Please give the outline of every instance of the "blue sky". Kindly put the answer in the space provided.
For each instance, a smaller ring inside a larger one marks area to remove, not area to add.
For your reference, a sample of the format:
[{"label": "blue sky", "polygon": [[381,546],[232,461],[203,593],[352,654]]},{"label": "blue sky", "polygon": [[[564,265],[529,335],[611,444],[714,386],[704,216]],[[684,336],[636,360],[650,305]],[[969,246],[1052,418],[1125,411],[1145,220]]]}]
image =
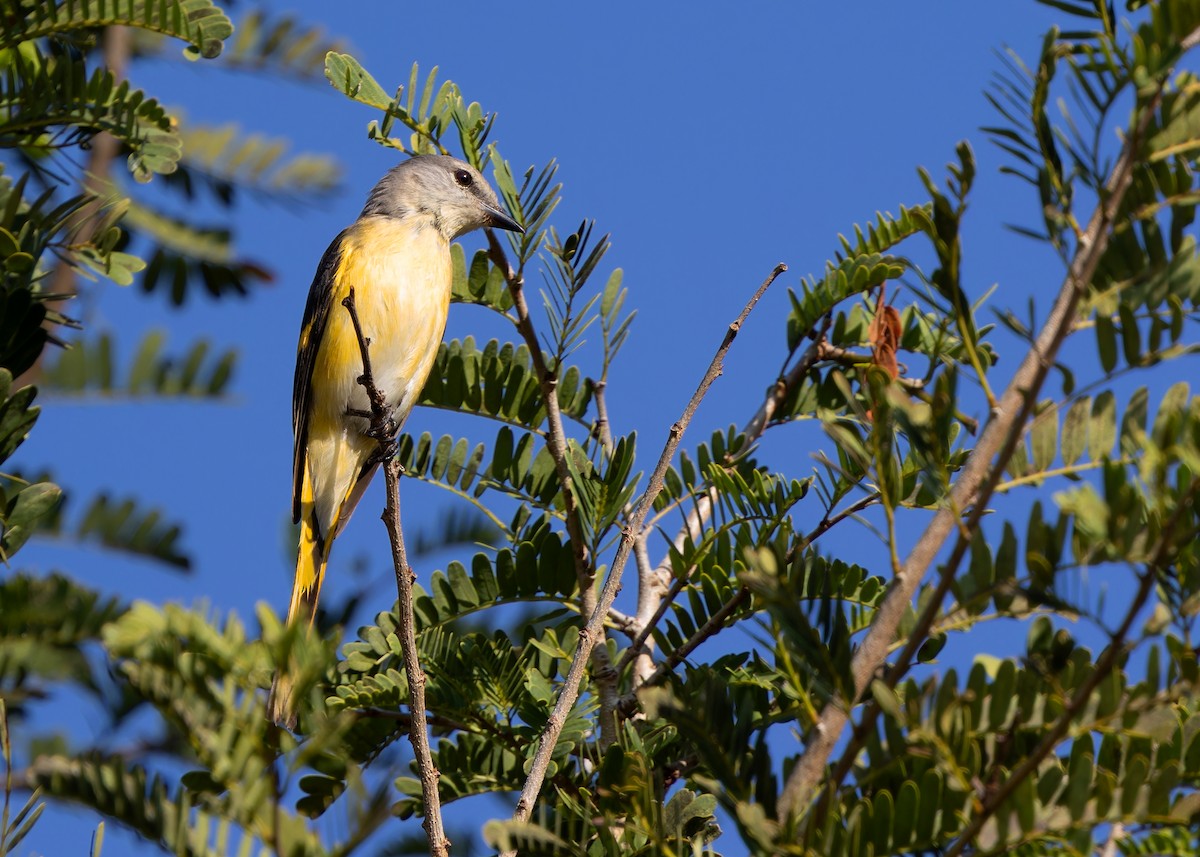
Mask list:
[{"label": "blue sky", "polygon": [[[275,4],[339,36],[388,91],[407,80],[414,60],[459,84],[467,98],[498,114],[492,137],[517,170],[557,158],[565,187],[556,222],[565,234],[587,216],[614,242],[600,274],[621,266],[638,320],[609,381],[614,430],[638,430],[646,471],[730,322],[776,261],[790,265],[738,337],[725,371],[694,422],[685,447],[753,414],[785,355],[786,289],[821,269],[852,225],[925,198],[916,167],[940,177],[959,140],[971,141],[980,167],[966,232],[965,284],[972,297],[998,285],[992,304],[1022,311],[1031,295],[1042,310],[1061,279],[1061,265],[1040,247],[1002,228],[1005,222],[1035,223],[1038,202],[1026,185],[997,173],[1003,158],[978,129],[997,120],[983,97],[1007,45],[1032,59],[1054,14],[1031,3],[605,4],[603,8],[546,3],[474,4],[346,4],[336,19],[330,3]],[[100,489],[132,495],[186,523],[182,546],[195,558],[194,574],[182,578],[134,560],[33,542],[21,555],[22,564],[42,570],[64,569],[105,590],[153,601],[206,602],[247,617],[262,599],[284,609],[292,577],[285,538],[291,483],[290,396],[296,336],[312,272],[330,238],[356,217],[367,190],[398,156],[366,139],[365,126],[376,113],[345,99],[323,83],[247,79],[199,64],[154,60],[134,68],[133,80],[198,123],[238,122],[250,131],[292,138],[295,149],[334,153],[345,167],[344,191],[312,208],[253,200],[235,215],[240,252],[276,270],[276,281],[241,301],[197,301],[181,313],[132,289],[97,283],[78,308],[92,334],[111,329],[127,350],[148,328],[165,327],[178,351],[200,335],[241,353],[230,403],[50,403],[19,461],[28,470],[53,460],[62,482],[82,500]],[[392,604],[385,535],[375,516],[383,497],[376,485],[335,550],[329,588],[343,585],[338,563],[364,554],[383,585],[362,619]],[[95,822],[89,815],[57,812],[38,826],[26,847],[45,854],[83,854]],[[810,473],[813,434],[776,430],[763,446],[768,460],[795,477]],[[411,530],[434,521],[453,501],[433,488],[404,483],[405,525]],[[453,308],[447,336],[498,334],[479,310]],[[859,532],[828,547],[880,571],[877,547]],[[413,432],[463,432],[463,425],[418,408],[406,427]],[[79,712],[56,712],[86,741],[89,728]],[[130,839],[109,836],[106,855],[125,854]],[[1006,344],[1000,378],[1016,363],[1014,345]],[[720,844],[727,855],[740,853],[729,835]],[[482,245],[478,234],[465,238],[468,253]]]}]

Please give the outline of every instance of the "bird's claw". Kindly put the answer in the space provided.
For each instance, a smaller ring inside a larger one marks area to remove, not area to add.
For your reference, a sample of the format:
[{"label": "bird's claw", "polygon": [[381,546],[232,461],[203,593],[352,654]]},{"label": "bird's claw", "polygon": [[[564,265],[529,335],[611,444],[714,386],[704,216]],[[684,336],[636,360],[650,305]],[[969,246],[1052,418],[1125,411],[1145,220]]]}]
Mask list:
[{"label": "bird's claw", "polygon": [[394,438],[400,428],[390,414],[386,419],[377,423],[373,422],[364,433],[369,437],[378,441],[383,441]]},{"label": "bird's claw", "polygon": [[369,460],[372,465],[376,465],[383,464],[399,455],[399,441],[394,436],[380,441],[376,449],[371,455]]}]

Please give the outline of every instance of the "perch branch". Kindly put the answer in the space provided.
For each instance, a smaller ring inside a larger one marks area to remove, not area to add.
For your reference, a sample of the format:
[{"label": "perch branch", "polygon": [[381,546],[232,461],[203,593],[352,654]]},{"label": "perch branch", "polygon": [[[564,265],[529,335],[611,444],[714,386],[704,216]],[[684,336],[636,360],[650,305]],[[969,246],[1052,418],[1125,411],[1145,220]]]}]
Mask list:
[{"label": "perch branch", "polygon": [[[371,404],[368,434],[379,443],[378,455],[383,459],[386,494],[386,506],[382,516],[389,535],[398,593],[399,635],[409,690],[409,712],[427,712],[424,694],[426,678],[420,663],[416,642],[413,603],[413,581],[415,577],[407,558],[401,525],[399,503],[399,477],[402,467],[394,455],[396,427],[384,395],[375,385],[369,355],[370,339],[365,336],[355,307],[355,293],[352,286],[342,302],[349,314],[357,337],[364,370],[357,382],[363,386]],[[423,825],[433,857],[447,857],[451,844],[446,836],[442,820],[438,783],[439,773],[432,760],[426,720],[419,716],[410,718],[409,733],[420,777],[424,810]]]}]

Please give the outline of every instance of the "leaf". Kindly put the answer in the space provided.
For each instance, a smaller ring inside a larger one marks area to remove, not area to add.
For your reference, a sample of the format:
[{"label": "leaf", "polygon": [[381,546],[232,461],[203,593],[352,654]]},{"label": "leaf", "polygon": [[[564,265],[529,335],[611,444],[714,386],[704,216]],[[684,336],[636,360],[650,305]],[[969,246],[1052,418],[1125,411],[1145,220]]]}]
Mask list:
[{"label": "leaf", "polygon": [[[480,350],[472,336],[462,340],[453,340],[442,344],[419,401],[422,405],[478,414],[516,425],[537,428],[544,422],[546,415],[540,386],[535,375],[531,356],[525,346],[491,340]],[[591,384],[576,382],[574,392],[566,384],[560,391],[560,406],[564,415],[582,421],[591,400]],[[572,370],[568,367],[558,367],[564,379]]]},{"label": "leaf", "polygon": [[1193,75],[1185,73],[1178,82],[1177,90],[1164,95],[1160,112],[1161,120],[1148,136],[1147,145],[1152,160],[1160,160],[1181,155],[1200,147],[1200,90]]},{"label": "leaf", "polygon": [[930,637],[922,644],[917,654],[917,659],[919,663],[929,663],[934,662],[938,655],[944,647],[947,641],[947,637],[943,634],[939,634]]},{"label": "leaf", "polygon": [[1033,420],[1031,432],[1032,463],[1036,472],[1044,472],[1050,468],[1057,454],[1057,445],[1059,431],[1057,407],[1051,404],[1040,412]]},{"label": "leaf", "polygon": [[3,511],[3,535],[0,539],[0,554],[6,559],[11,558],[37,529],[41,519],[49,516],[54,513],[62,499],[62,491],[56,484],[45,482],[39,482],[24,488],[11,499]]},{"label": "leaf", "polygon": [[0,676],[13,692],[9,700],[19,699],[17,691],[34,693],[51,681],[69,679],[82,689],[96,691],[100,686],[99,676],[107,672],[107,664],[89,661],[87,647],[94,648],[104,626],[119,617],[127,608],[114,597],[105,597],[56,573],[38,577],[17,572],[0,579],[0,601],[4,606],[0,632]]},{"label": "leaf", "polygon": [[869,341],[871,345],[873,362],[887,373],[890,378],[895,379],[900,377],[896,357],[896,352],[902,332],[902,327],[899,314],[893,306],[884,303],[884,291],[885,285],[881,285],[875,316],[869,332]]},{"label": "leaf", "polygon": [[324,73],[326,55],[331,51],[338,51],[342,46],[340,40],[327,37],[319,26],[305,26],[296,16],[286,13],[270,13],[262,9],[252,8],[237,17],[235,37],[227,42],[222,59],[222,66],[306,77],[318,77]]},{"label": "leaf", "polygon": [[167,181],[168,186],[179,186],[190,199],[196,184],[209,184],[219,201],[231,203],[235,192],[248,191],[292,203],[304,198],[314,202],[337,190],[341,181],[341,167],[334,156],[310,152],[290,154],[288,140],[250,132],[235,123],[212,125],[184,123],[180,130],[183,146],[183,155],[178,169]]},{"label": "leaf", "polygon": [[1088,448],[1091,400],[1087,398],[1080,398],[1073,402],[1068,410],[1063,423],[1061,438],[1061,453],[1064,464],[1070,466],[1078,462]]},{"label": "leaf", "polygon": [[22,443],[28,435],[39,415],[41,409],[32,405],[37,391],[33,386],[26,386],[10,394],[13,377],[9,370],[0,367],[0,462],[6,461]]},{"label": "leaf", "polygon": [[1127,363],[1131,366],[1141,365],[1142,360],[1142,348],[1140,331],[1132,309],[1126,304],[1122,303],[1119,307],[1120,325],[1124,354]]},{"label": "leaf", "polygon": [[330,50],[325,59],[325,76],[335,88],[351,99],[378,109],[387,109],[391,103],[391,99],[376,81],[355,58],[348,54]]},{"label": "leaf", "polygon": [[26,4],[25,16],[13,27],[11,20],[0,38],[0,46],[10,47],[18,43],[69,31],[117,25],[127,25],[183,40],[190,44],[185,53],[191,58],[213,58],[221,53],[223,41],[233,33],[233,26],[223,10],[208,0],[72,0],[60,3],[53,0],[32,0]]},{"label": "leaf", "polygon": [[[132,88],[128,81],[117,81],[112,72],[102,68],[90,70],[84,59],[68,54],[53,56],[42,55],[30,42],[22,50],[11,53],[11,61],[6,71],[8,82],[0,96],[0,106],[5,109],[6,120],[0,123],[0,147],[33,146],[42,142],[42,135],[57,129],[71,129],[79,141],[105,130],[129,146],[128,166],[135,179],[144,183],[157,173],[172,173],[181,155],[181,142],[175,130],[175,121],[155,100]],[[214,9],[206,0],[176,0],[181,3],[199,3]],[[39,4],[56,10],[57,4],[39,0]],[[82,7],[93,8],[89,0],[76,0]],[[98,8],[111,0],[92,0]]]},{"label": "leaf", "polygon": [[177,548],[177,542],[181,534],[181,526],[162,521],[162,513],[157,508],[142,512],[130,498],[118,503],[102,493],[96,497],[84,512],[76,533],[79,539],[95,539],[107,547],[149,557],[181,570],[190,570],[191,559]]},{"label": "leaf", "polygon": [[877,214],[876,221],[867,223],[866,232],[857,224],[853,227],[854,235],[853,241],[841,235],[837,236],[842,246],[842,254],[846,257],[886,252],[907,238],[920,232],[928,221],[932,208],[926,205],[909,208],[900,205],[899,215],[894,217],[884,213]]},{"label": "leaf", "polygon": [[830,265],[821,279],[806,279],[802,281],[800,295],[789,289],[792,308],[788,321],[789,347],[794,347],[800,337],[813,328],[821,318],[838,304],[849,297],[878,287],[887,280],[898,279],[906,269],[906,263],[899,258],[872,253],[851,256]]},{"label": "leaf", "polygon": [[125,383],[118,381],[110,359],[114,346],[110,333],[103,333],[93,342],[83,341],[74,343],[45,368],[43,384],[47,390],[62,395],[75,396],[98,394],[107,397],[129,396],[186,397],[225,397],[236,360],[236,352],[230,349],[213,361],[208,358],[209,345],[206,340],[197,341],[183,357],[171,357],[160,354],[166,335],[161,331],[150,331],[139,344]]},{"label": "leaf", "polygon": [[1103,391],[1093,400],[1090,427],[1088,452],[1094,460],[1111,455],[1116,438],[1116,414],[1115,397],[1111,391]]},{"label": "leaf", "polygon": [[[216,852],[209,850],[206,840],[209,830],[220,823],[220,816],[209,810],[189,805],[188,797],[180,790],[173,794],[161,777],[149,774],[142,766],[127,762],[119,757],[106,757],[96,753],[76,757],[54,756],[41,758],[29,774],[48,796],[90,807],[104,814],[122,819],[125,824],[148,841],[158,843],[185,857],[215,857]],[[282,813],[281,818],[283,841],[294,839],[297,819]]]},{"label": "leaf", "polygon": [[0,853],[9,854],[30,832],[42,814],[46,806],[45,802],[40,800],[42,793],[40,789],[34,789],[8,825],[6,829],[0,829]]},{"label": "leaf", "polygon": [[479,305],[487,307],[499,313],[506,313],[512,306],[512,296],[501,270],[491,262],[488,253],[483,250],[477,251],[472,260],[469,271],[466,268],[463,250],[461,244],[455,243],[451,248],[454,271],[452,283],[452,301]]},{"label": "leaf", "polygon": [[872,697],[880,707],[883,712],[894,719],[899,720],[903,719],[903,713],[899,699],[894,690],[886,685],[883,681],[876,679],[871,682],[871,691]]},{"label": "leaf", "polygon": [[229,236],[219,231],[191,230],[181,223],[173,225],[169,220],[160,224],[166,231],[157,236],[161,241],[150,253],[150,257],[140,281],[141,291],[165,293],[173,306],[181,306],[201,289],[214,299],[249,295],[252,284],[272,281],[273,274],[253,261],[243,259],[211,260],[205,258],[205,254],[223,255],[228,246],[222,246]]},{"label": "leaf", "polygon": [[90,501],[73,523],[67,522],[64,514],[57,514],[60,490],[49,483],[37,483],[50,486],[53,490],[43,489],[36,499],[42,508],[38,512],[43,533],[56,538],[98,543],[104,547],[155,560],[175,569],[190,570],[191,558],[179,548],[178,542],[182,533],[181,525],[165,521],[161,509],[146,509],[130,498],[117,502],[102,492]]},{"label": "leaf", "polygon": [[1146,425],[1148,402],[1148,390],[1144,387],[1140,387],[1133,392],[1128,401],[1121,421],[1120,436],[1120,444],[1122,451],[1128,454],[1136,454],[1144,445],[1146,438]]},{"label": "leaf", "polygon": [[1095,321],[1098,349],[1101,367],[1105,373],[1110,373],[1115,369],[1117,361],[1116,329],[1111,319],[1102,315],[1097,315]]}]

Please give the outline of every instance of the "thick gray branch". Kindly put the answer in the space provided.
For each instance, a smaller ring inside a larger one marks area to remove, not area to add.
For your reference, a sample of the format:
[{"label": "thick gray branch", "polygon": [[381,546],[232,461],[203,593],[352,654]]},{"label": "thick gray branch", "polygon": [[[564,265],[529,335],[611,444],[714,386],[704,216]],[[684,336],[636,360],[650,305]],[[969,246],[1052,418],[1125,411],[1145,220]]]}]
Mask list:
[{"label": "thick gray branch", "polygon": [[[1048,372],[1062,344],[1073,328],[1078,305],[1107,247],[1113,221],[1130,184],[1140,142],[1159,100],[1154,98],[1127,139],[1107,183],[1104,201],[1098,206],[1080,239],[1075,255],[1049,315],[1034,344],[1015,373],[953,487],[948,501],[936,514],[900,568],[852,662],[856,700],[883,665],[904,616],[924,575],[949,537],[960,526],[959,511],[972,505],[985,507],[1015,447]],[[804,753],[789,776],[778,803],[781,820],[801,812],[809,804],[823,780],[830,755],[846,727],[854,700],[834,700],[827,704],[807,740]],[[948,562],[942,575],[954,576],[957,562]]]}]

